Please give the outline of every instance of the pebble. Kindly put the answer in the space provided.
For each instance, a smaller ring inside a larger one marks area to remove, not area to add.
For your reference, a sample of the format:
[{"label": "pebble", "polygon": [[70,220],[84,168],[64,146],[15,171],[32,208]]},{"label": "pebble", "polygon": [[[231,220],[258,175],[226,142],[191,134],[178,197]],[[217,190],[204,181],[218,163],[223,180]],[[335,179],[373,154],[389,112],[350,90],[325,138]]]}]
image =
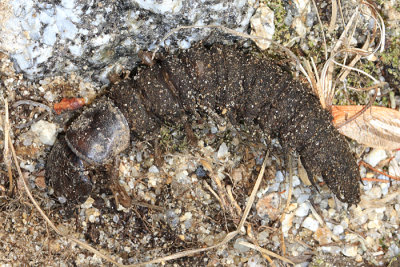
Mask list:
[{"label": "pebble", "polygon": [[358,247],[356,246],[346,245],[342,250],[343,255],[347,256],[348,257],[356,257],[357,255],[357,251]]},{"label": "pebble", "polygon": [[343,226],[339,225],[337,225],[333,227],[333,234],[335,235],[339,235],[343,233],[344,231],[344,230]]},{"label": "pebble", "polygon": [[319,225],[319,222],[313,218],[309,216],[310,217],[308,217],[303,221],[302,226],[303,227],[309,230],[314,232],[318,229]]},{"label": "pebble", "polygon": [[223,142],[220,146],[217,153],[217,157],[220,159],[226,157],[229,153],[228,148],[225,142]]},{"label": "pebble", "polygon": [[53,145],[56,139],[57,132],[57,128],[56,124],[52,123],[42,120],[40,120],[32,125],[31,127],[31,131],[39,138],[40,142],[41,142],[46,145]]},{"label": "pebble", "polygon": [[304,202],[300,204],[295,213],[296,215],[296,216],[300,217],[304,217],[308,215],[309,211],[309,209],[310,209],[308,204]]},{"label": "pebble", "polygon": [[276,174],[276,175],[275,179],[277,183],[279,183],[283,182],[285,178],[282,172],[281,171],[277,171]]},{"label": "pebble", "polygon": [[91,197],[89,197],[82,205],[81,203],[81,208],[83,209],[87,209],[91,208],[93,203],[94,203],[95,200]]},{"label": "pebble", "polygon": [[374,167],[381,161],[387,158],[387,155],[385,150],[381,149],[372,149],[372,150],[364,159],[364,161]]},{"label": "pebble", "polygon": [[[275,32],[274,17],[274,12],[267,6],[260,6],[256,11],[252,18],[250,20],[252,30],[251,33],[253,35],[265,38],[272,40],[273,36]],[[263,50],[269,48],[271,42],[267,40],[255,40],[258,47]]]},{"label": "pebble", "polygon": [[273,192],[259,199],[256,205],[257,213],[261,218],[265,218],[267,217],[271,220],[277,220],[280,215],[280,196],[277,192]]},{"label": "pebble", "polygon": [[151,173],[159,173],[159,172],[158,168],[154,165],[152,165],[149,169],[148,171]]},{"label": "pebble", "polygon": [[372,199],[379,199],[382,195],[382,190],[380,186],[373,186],[371,189],[366,192],[366,196],[367,195]]},{"label": "pebble", "polygon": [[282,222],[282,232],[283,232],[285,237],[288,236],[288,232],[291,228],[293,224],[293,219],[295,215],[294,212],[292,212],[290,213],[285,215],[284,220]]},{"label": "pebble", "polygon": [[321,245],[326,245],[331,243],[332,241],[332,232],[328,229],[330,228],[324,227],[319,227],[315,232],[313,236],[319,243]]},{"label": "pebble", "polygon": [[240,244],[238,243],[242,241],[246,242],[248,241],[244,238],[239,238],[235,241],[234,248],[234,249],[238,251],[239,252],[244,253],[250,250],[251,249],[247,247]]}]

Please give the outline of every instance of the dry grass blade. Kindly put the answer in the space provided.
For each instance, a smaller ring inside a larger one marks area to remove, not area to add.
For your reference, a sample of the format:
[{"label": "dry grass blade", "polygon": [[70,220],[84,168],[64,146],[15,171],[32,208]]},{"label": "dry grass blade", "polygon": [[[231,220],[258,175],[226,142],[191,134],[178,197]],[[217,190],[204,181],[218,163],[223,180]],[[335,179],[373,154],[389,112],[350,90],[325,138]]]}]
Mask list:
[{"label": "dry grass blade", "polygon": [[[316,16],[317,14],[318,21],[320,25],[323,38],[324,49],[325,59],[329,58],[328,57],[328,51],[327,47],[325,34],[322,22],[320,18],[318,10],[316,5],[315,0],[312,0],[313,5],[316,11]],[[336,1],[334,0],[332,1],[333,7],[334,5],[333,2],[334,2],[336,6]],[[332,12],[332,18],[334,17]],[[334,7],[333,8],[332,6],[332,10],[334,10]],[[335,21],[336,19],[336,15],[335,16]],[[336,14],[336,10],[335,13]],[[332,21],[331,22],[332,24]],[[329,30],[328,31],[329,33]]]},{"label": "dry grass blade", "polygon": [[[356,118],[340,127],[338,130],[343,134],[355,140],[360,143],[370,147],[381,148],[381,149],[392,150],[400,148],[400,112],[393,109],[382,107],[373,106]],[[334,118],[333,124],[337,125],[341,124],[362,110],[365,106],[332,106],[332,114]]]},{"label": "dry grass blade", "polygon": [[[339,81],[343,81],[347,76],[351,70],[356,70],[360,73],[367,75],[363,72],[352,67],[363,57],[368,56],[378,51],[382,51],[385,39],[385,27],[381,17],[372,4],[362,1],[357,7],[352,15],[340,37],[335,44],[330,53],[331,54],[328,60],[326,61],[320,74],[320,82],[318,87],[323,92],[319,95],[322,106],[329,109],[332,104],[332,101],[334,97],[335,87],[335,82],[333,82],[334,64],[346,69],[341,71],[339,76]],[[357,24],[357,19],[360,14],[360,10],[365,16],[366,14],[362,11],[364,6],[371,11],[372,17],[375,21],[375,27],[372,34],[372,38],[367,38],[361,49],[350,47],[347,44],[356,30]],[[379,42],[375,41],[377,28],[380,30],[380,38]],[[338,56],[342,56],[343,63],[339,63],[335,60]],[[348,57],[355,55],[349,64],[346,63]],[[376,47],[370,48],[372,43],[376,43]],[[339,3],[339,10],[341,10],[340,5],[340,0]],[[333,0],[333,7],[336,2]],[[366,75],[370,78],[372,76]],[[377,80],[372,78],[375,82]]]},{"label": "dry grass blade", "polygon": [[258,251],[261,253],[267,254],[268,255],[272,257],[274,257],[283,261],[290,264],[295,265],[295,263],[294,263],[288,259],[277,254],[268,250],[255,245],[248,242],[242,241],[239,242],[239,244],[247,247]]},{"label": "dry grass blade", "polygon": [[7,99],[3,98],[3,100],[5,108],[4,127],[4,147],[3,154],[4,162],[6,165],[9,178],[9,188],[8,192],[10,196],[11,195],[13,190],[13,181],[11,165],[12,161],[11,160],[11,155],[9,149],[9,145],[8,141],[9,137],[10,129],[8,109],[8,103]]},{"label": "dry grass blade", "polygon": [[335,56],[339,55],[339,49],[342,45],[349,31],[359,12],[357,7],[355,11],[346,26],[339,39],[336,43],[331,52],[331,56],[325,63],[320,75],[321,86],[323,98],[321,101],[323,107],[330,107],[332,103],[332,100],[334,96],[334,89],[332,79],[332,75],[334,68],[332,61],[334,61]]},{"label": "dry grass blade", "polygon": [[331,18],[330,24],[327,31],[330,33],[335,29],[337,17],[337,13],[338,6],[336,0],[332,0],[331,3],[332,3],[332,7]]}]

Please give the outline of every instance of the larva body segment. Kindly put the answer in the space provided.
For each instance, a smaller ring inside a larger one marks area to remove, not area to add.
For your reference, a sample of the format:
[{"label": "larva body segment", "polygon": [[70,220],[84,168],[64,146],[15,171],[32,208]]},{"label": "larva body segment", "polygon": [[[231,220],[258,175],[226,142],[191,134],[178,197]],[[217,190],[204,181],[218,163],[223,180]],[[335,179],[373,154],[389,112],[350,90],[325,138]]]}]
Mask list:
[{"label": "larva body segment", "polygon": [[133,134],[141,136],[153,132],[164,122],[174,123],[183,121],[187,116],[195,112],[210,109],[220,113],[224,110],[233,124],[242,123],[259,126],[264,133],[271,137],[277,137],[288,151],[295,150],[300,154],[302,162],[310,178],[320,174],[332,192],[343,202],[354,204],[360,202],[359,173],[355,158],[350,152],[347,142],[331,124],[331,115],[321,107],[317,98],[312,94],[311,89],[291,77],[292,76],[270,61],[240,50],[233,46],[214,45],[208,48],[201,44],[177,55],[170,55],[156,65],[141,68],[134,80],[121,82],[113,87],[109,95],[127,118]]}]

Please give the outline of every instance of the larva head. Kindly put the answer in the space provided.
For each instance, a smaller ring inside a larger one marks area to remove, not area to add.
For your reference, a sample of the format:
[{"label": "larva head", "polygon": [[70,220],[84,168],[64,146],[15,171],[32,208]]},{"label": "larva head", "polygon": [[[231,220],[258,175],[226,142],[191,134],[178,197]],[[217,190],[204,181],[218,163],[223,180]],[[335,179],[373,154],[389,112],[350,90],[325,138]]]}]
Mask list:
[{"label": "larva head", "polygon": [[130,136],[130,132],[128,124],[124,116],[119,109],[112,104],[108,99],[101,99],[95,103],[89,108],[84,111],[76,120],[72,122],[66,133],[66,140],[68,145],[75,154],[86,161],[92,164],[102,164],[114,157],[129,146]]}]

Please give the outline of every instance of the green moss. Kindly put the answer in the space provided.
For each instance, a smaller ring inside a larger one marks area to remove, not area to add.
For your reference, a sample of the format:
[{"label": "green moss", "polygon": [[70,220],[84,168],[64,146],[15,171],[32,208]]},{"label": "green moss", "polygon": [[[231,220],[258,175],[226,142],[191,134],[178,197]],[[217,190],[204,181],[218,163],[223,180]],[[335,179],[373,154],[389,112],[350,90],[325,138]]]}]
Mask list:
[{"label": "green moss", "polygon": [[272,39],[278,40],[282,43],[286,43],[290,40],[291,36],[289,29],[289,28],[284,22],[286,15],[287,15],[282,0],[278,0],[268,1],[265,0],[261,2],[267,5],[274,13],[274,19],[275,29],[274,38]]},{"label": "green moss", "polygon": [[174,127],[171,127],[165,126],[161,128],[160,133],[160,138],[159,143],[163,150],[173,152],[181,152],[187,149],[188,148],[188,144],[187,140],[186,135],[182,129],[183,128],[178,126]]}]

